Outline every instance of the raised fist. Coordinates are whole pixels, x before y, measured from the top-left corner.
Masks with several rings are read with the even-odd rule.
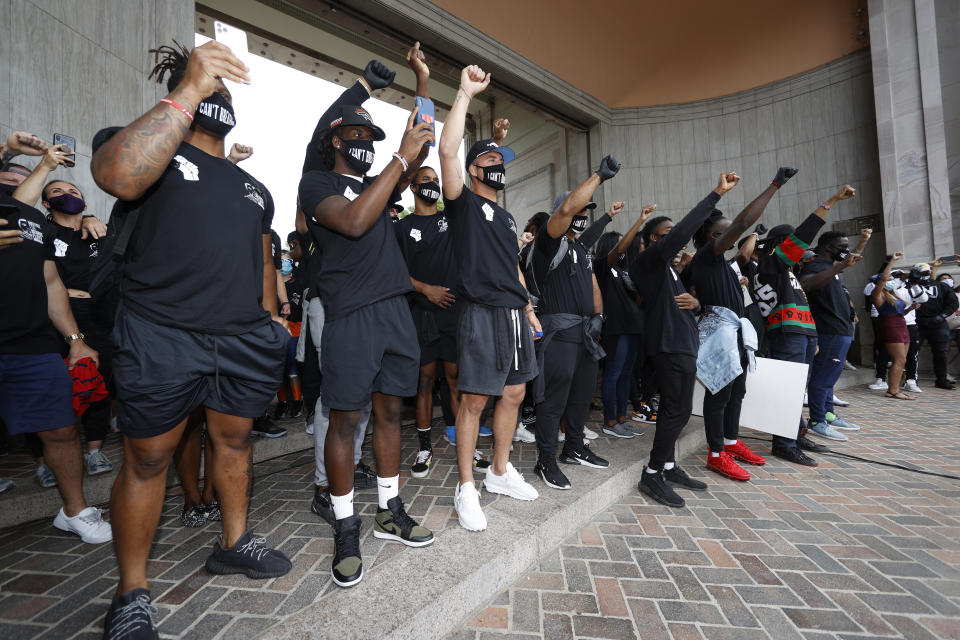
[[[768,231],[767,227],[761,223],[756,226],[754,231],[759,237],[763,237]]]
[[[798,169],[790,167],[780,167],[772,183],[778,187],[782,187],[788,180],[798,173]]]
[[[855,189],[848,185],[844,185],[844,187],[838,191],[835,197],[839,200],[843,200],[851,198],[855,196]]]
[[[870,228],[864,228],[860,230],[861,238],[865,241],[869,239],[872,235],[872,229]]]
[[[364,70],[362,76],[372,91],[388,87],[394,80],[396,72],[392,71],[384,64],[376,60],[369,61]]]
[[[625,206],[625,203],[621,201],[616,201],[611,204],[610,208],[607,213],[612,219],[623,210]]]
[[[416,42],[407,53],[406,58],[407,63],[418,78],[425,77],[429,77],[429,69],[426,62],[424,53],[420,49],[420,43]]]
[[[599,167],[596,172],[599,176],[601,180],[601,183],[615,176],[619,171],[621,167],[621,163],[612,155],[607,155],[602,159]]]
[[[193,49],[189,56],[186,71],[180,87],[192,92],[192,97],[199,102],[212,94],[218,85],[218,81],[224,79],[244,84],[250,84],[249,69],[228,47],[212,39],[204,44]]]
[[[510,123],[509,119],[499,118],[494,121],[493,130],[493,139],[498,145],[502,145],[510,127]]]
[[[896,261],[902,258],[903,257],[903,253],[898,251],[894,253],[891,257],[891,261]]]
[[[462,70],[461,74],[460,87],[470,99],[479,93],[486,89],[490,82],[491,74],[484,72],[478,65],[469,65]]]
[[[244,145],[238,143],[234,143],[231,148],[227,159],[231,162],[235,164],[252,156],[254,151],[252,146]]]
[[[717,186],[715,190],[719,195],[723,195],[734,187],[739,182],[740,178],[735,172],[725,172],[720,174]]]

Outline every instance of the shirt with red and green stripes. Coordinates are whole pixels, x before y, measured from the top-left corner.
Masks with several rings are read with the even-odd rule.
[[[800,259],[824,224],[825,220],[812,213],[793,233],[773,248],[766,251],[759,256],[756,275],[753,282],[754,296],[765,321],[767,331],[780,331],[810,335],[817,335],[817,329],[804,292],[792,269]]]

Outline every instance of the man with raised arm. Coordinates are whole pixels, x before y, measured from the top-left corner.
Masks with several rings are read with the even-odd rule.
[[[796,228],[788,224],[776,225],[756,247],[758,262],[752,285],[757,304],[764,318],[768,345],[768,357],[793,362],[811,364],[817,349],[817,326],[811,313],[805,293],[793,270],[823,225],[830,209],[839,201],[854,197],[855,190],[847,184],[813,212]],[[811,441],[806,436],[806,425],[801,417],[797,438],[790,438],[774,435],[771,454],[791,462],[807,466],[817,466],[817,462],[802,451],[825,452],[827,448]],[[848,267],[858,259],[852,254],[845,258]]]
[[[167,468],[192,410],[203,405],[215,459],[213,480],[222,509],[223,531],[205,565],[215,574],[243,573],[255,579],[287,574],[292,563],[247,529],[247,512],[252,488],[251,431],[253,418],[262,415],[280,381],[288,335],[276,310],[276,282],[271,253],[272,198],[265,187],[225,158],[224,139],[235,123],[231,95],[222,79],[249,83],[248,69],[225,45],[212,41],[194,49],[165,47],[154,51],[161,60],[152,73],[161,82],[169,72],[169,95],[125,128],[109,128],[96,134],[91,169],[97,185],[140,214],[126,253],[120,307],[113,336],[118,429],[124,434],[124,461],[111,494],[111,513],[120,582],[105,622],[105,639],[157,639],[146,575],[147,561],[163,504]],[[196,256],[205,256],[204,268],[196,268]]]
[[[458,327],[458,385],[461,395],[456,424],[456,438],[459,478],[454,501],[461,526],[472,531],[484,530],[488,524],[479,503],[479,492],[474,484],[473,463],[481,413],[489,396],[499,396],[494,413],[495,453],[484,484],[487,490],[523,500],[535,500],[539,494],[509,462],[509,452],[526,383],[538,374],[534,349],[534,331],[540,331],[517,260],[517,231],[514,216],[497,204],[497,193],[506,186],[504,165],[514,159],[514,152],[490,139],[478,141],[467,153],[465,164],[471,187],[466,189],[457,153],[464,134],[464,123],[470,100],[489,85],[490,75],[474,64],[462,70],[460,87],[442,133],[439,148],[445,214],[453,227],[459,261],[458,288],[463,306]]]
[[[330,500],[335,520],[335,549],[331,571],[335,583],[343,588],[355,585],[363,578],[363,567],[359,547],[361,521],[354,512],[355,432],[364,410],[371,401],[377,417],[374,440],[379,508],[374,523],[374,536],[416,547],[430,545],[435,537],[409,517],[399,496],[400,424],[402,397],[416,395],[420,356],[416,333],[405,296],[413,289],[388,211],[389,204],[398,200],[397,189],[403,187],[422,160],[424,144],[433,140],[432,124],[414,124],[416,110],[409,115],[399,149],[378,176],[367,176],[374,159],[374,142],[383,140],[386,134],[374,124],[368,112],[358,105],[342,104],[325,114],[327,132],[317,138],[327,146],[316,149],[321,168],[304,172],[299,188],[300,205],[318,249],[320,264],[311,286],[323,302],[325,317],[321,338],[322,402],[329,410],[329,425],[324,444],[324,459],[330,486]]]

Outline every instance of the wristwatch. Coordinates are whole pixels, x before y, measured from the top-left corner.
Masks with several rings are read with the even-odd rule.
[[[64,338],[67,344],[69,345],[78,340],[84,340],[85,338],[84,333],[78,332],[67,336]]]

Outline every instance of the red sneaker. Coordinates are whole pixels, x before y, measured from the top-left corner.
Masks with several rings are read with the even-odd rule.
[[[721,452],[718,456],[708,455],[707,464],[707,468],[729,478],[737,480],[745,481],[750,479],[751,474],[742,468],[725,452]]]
[[[766,461],[765,458],[753,452],[739,439],[735,445],[724,445],[725,452],[734,458],[750,464],[758,465],[764,465]]]

